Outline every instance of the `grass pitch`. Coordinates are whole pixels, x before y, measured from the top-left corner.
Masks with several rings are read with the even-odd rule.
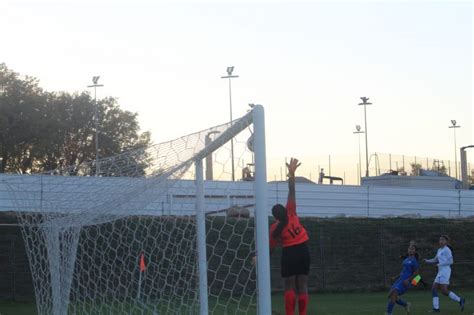
[[[381,292],[379,293],[349,293],[345,294],[341,293],[333,294],[311,294],[308,314],[333,315],[382,315],[386,313],[387,297],[387,293]],[[410,315],[416,315],[427,314],[432,307],[432,300],[430,290],[408,291],[402,298],[406,301],[412,304]],[[444,296],[440,296],[441,314],[451,315],[460,314],[474,315],[474,291],[456,290],[461,295],[466,298],[467,303],[462,314],[458,304]],[[282,295],[273,296],[273,310],[279,314],[284,315],[284,304]],[[394,309],[394,314],[406,314],[405,310],[397,304]]]
[[[387,301],[387,296],[386,292],[379,292],[377,293],[357,293],[313,294],[310,297],[310,302],[308,310],[308,315],[373,315],[381,315],[385,313]],[[456,292],[465,297],[467,301],[465,309],[462,314],[458,304],[446,297],[440,296],[441,314],[450,315],[461,314],[474,315],[474,290],[456,290]],[[431,292],[428,290],[416,290],[408,293],[403,296],[405,300],[412,303],[412,310],[410,315],[416,315],[427,314],[431,307]],[[36,306],[32,303],[0,302],[0,315],[36,315]],[[276,294],[272,296],[272,306],[275,314],[285,315],[284,309],[283,294]],[[397,305],[394,307],[394,315],[402,314],[406,314],[403,308]],[[227,314],[243,314],[233,312],[232,307],[227,307]],[[223,315],[222,309],[216,311],[215,315]],[[254,312],[249,312],[249,314],[254,314]]]

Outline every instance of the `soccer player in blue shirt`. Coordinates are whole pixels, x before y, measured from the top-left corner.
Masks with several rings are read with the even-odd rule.
[[[389,292],[389,300],[387,306],[387,315],[392,315],[395,303],[405,308],[408,315],[410,311],[410,303],[398,298],[406,292],[411,285],[411,282],[418,273],[419,266],[417,250],[415,245],[412,242],[408,248],[408,256],[404,260],[402,264],[402,270],[398,279],[392,286]]]

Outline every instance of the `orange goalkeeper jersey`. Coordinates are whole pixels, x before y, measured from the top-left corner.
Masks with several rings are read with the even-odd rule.
[[[304,227],[302,226],[296,213],[296,204],[294,200],[288,200],[286,207],[287,211],[288,219],[288,224],[284,228],[282,232],[280,237],[276,239],[272,236],[273,232],[276,228],[279,222],[278,220],[270,226],[270,248],[272,249],[281,243],[282,247],[287,247],[297,245],[306,242],[309,238],[307,233]]]

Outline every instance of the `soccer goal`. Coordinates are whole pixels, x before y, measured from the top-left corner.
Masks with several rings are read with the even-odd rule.
[[[271,314],[266,177],[264,111],[262,106],[256,105],[244,116],[232,122],[197,132],[174,140],[91,162],[38,175],[10,176],[3,180],[11,196],[21,226],[33,278],[38,314]],[[257,264],[252,262],[256,254]]]

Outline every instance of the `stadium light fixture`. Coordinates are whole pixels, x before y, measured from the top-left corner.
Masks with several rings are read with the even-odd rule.
[[[232,75],[234,68],[234,66],[231,66],[227,67],[227,76],[223,76],[220,78],[224,79],[228,79],[229,85],[229,91],[230,111],[230,124],[232,125],[233,118],[232,117],[232,101],[231,84],[231,80],[232,78],[236,78],[240,77],[236,75]],[[233,139],[231,139],[231,155],[232,175],[232,181],[235,181],[235,173],[234,160],[234,156]]]
[[[365,130],[365,134],[366,154],[366,169],[365,176],[368,177],[369,175],[369,168],[368,149],[368,134],[367,123],[366,106],[368,105],[372,105],[372,103],[368,102],[369,98],[367,97],[361,97],[359,98],[363,101],[357,105],[365,106],[364,107],[364,112]]]
[[[97,177],[100,173],[100,166],[98,162],[99,158],[99,125],[98,110],[98,106],[96,93],[97,87],[103,87],[104,85],[98,83],[100,76],[93,76],[92,80],[93,84],[86,87],[90,88],[94,88],[94,110],[95,132],[95,138],[96,168],[96,175]]]
[[[358,171],[358,182],[360,186],[361,170],[361,157],[360,140],[360,134],[365,133],[364,131],[361,131],[361,127],[360,125],[356,125],[356,131],[353,132],[353,134],[357,134],[358,136],[358,154],[359,158]]]
[[[457,121],[455,120],[451,120],[451,124],[453,124],[447,128],[453,128],[454,139],[454,143],[455,159],[455,178],[458,179],[458,170],[457,155],[457,151],[456,134],[456,128],[460,128],[462,126],[457,125]]]

